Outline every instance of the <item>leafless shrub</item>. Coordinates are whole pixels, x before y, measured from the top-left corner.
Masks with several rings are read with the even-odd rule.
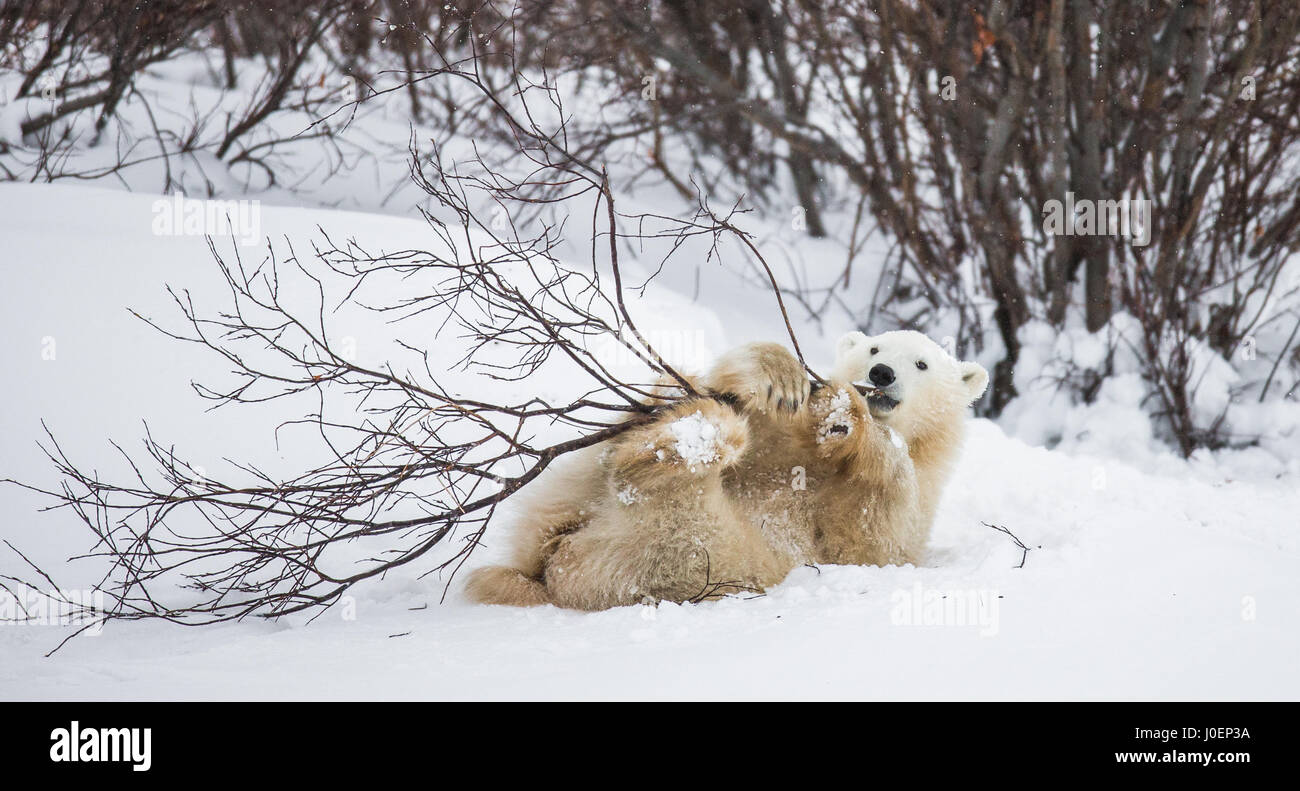
[[[23,124],[33,149],[8,178],[65,177],[69,141],[59,119],[93,110],[97,135],[128,100],[141,101],[133,86],[144,69],[191,48],[222,53],[213,70],[228,87],[245,80],[239,64],[263,61],[251,103],[222,117],[195,118],[189,133],[153,129],[164,157],[210,149],[227,165],[246,165],[274,184],[291,186],[295,174],[276,153],[294,141],[341,148],[349,115],[333,114],[347,76],[361,100],[404,94],[411,119],[440,131],[439,139],[513,141],[514,130],[498,118],[518,72],[571,78],[587,103],[565,146],[578,160],[595,161],[634,140],[641,174],[656,174],[687,200],[737,198],[780,210],[785,183],[812,236],[837,235],[846,252],[842,279],[811,284],[795,269],[779,288],[812,316],[833,306],[853,311],[862,327],[946,328],[962,353],[1002,350],[983,412],[996,416],[1015,396],[1023,332],[1033,321],[1100,332],[1119,310],[1138,319],[1147,381],[1167,436],[1184,451],[1230,441],[1218,424],[1191,409],[1196,381],[1194,345],[1231,357],[1246,338],[1300,318],[1282,309],[1284,263],[1300,246],[1300,208],[1291,175],[1300,151],[1300,15],[1289,0],[1186,0],[1143,6],[1106,0],[999,0],[973,5],[963,0],[749,0],[725,5],[619,0],[532,0],[473,4],[348,0],[221,4],[200,0],[25,2],[8,3],[0,17],[0,53],[24,74],[19,99],[44,84],[61,99],[56,108]],[[1043,208],[1071,193],[1088,201],[1130,199],[1151,205],[1150,245],[1106,234],[1061,235],[1044,228]],[[875,269],[877,288],[868,305],[845,304],[844,293],[856,269]],[[1291,340],[1271,354],[1262,397],[1280,372],[1300,369]],[[471,60],[483,89],[465,94],[455,81],[430,78]],[[886,261],[866,261],[861,241],[880,230],[891,240]],[[286,112],[325,120],[285,132],[273,122]],[[138,141],[119,141],[124,167]],[[330,77],[307,65],[329,63]]]
[[[412,175],[436,204],[425,216],[437,239],[428,249],[373,253],[354,242],[337,243],[326,236],[304,257],[289,246],[271,245],[258,263],[211,249],[228,290],[227,306],[214,316],[201,313],[188,293],[172,291],[182,326],[144,319],[170,337],[221,356],[233,378],[221,384],[195,383],[195,391],[221,408],[290,402],[303,412],[276,430],[307,429],[320,440],[321,461],[287,478],[235,459],[229,476],[216,475],[147,432],[140,455],[115,445],[133,472],[133,480],[107,480],[66,455],[51,432],[44,449],[64,480],[59,489],[36,489],[79,517],[94,540],[87,557],[108,564],[98,588],[107,594],[106,620],[158,619],[201,625],[252,616],[276,617],[328,608],[355,584],[428,557],[428,573],[455,569],[474,548],[501,504],[563,454],[601,442],[654,414],[655,404],[695,390],[640,333],[626,307],[618,248],[629,243],[662,247],[667,257],[693,239],[714,250],[727,241],[757,254],[748,238],[704,203],[688,218],[619,214],[605,170],[567,150],[564,118],[549,127],[536,120],[540,103],[560,104],[555,88],[515,76],[511,105],[499,105],[500,120],[516,137],[516,176],[491,168],[481,158],[441,168],[412,142]],[[456,367],[497,382],[514,382],[558,366],[570,374],[577,396],[564,403],[535,396],[516,401],[456,393],[430,355],[430,322],[466,350]],[[340,346],[335,322],[347,312],[378,317],[392,333],[391,353],[382,365],[363,366]],[[564,227],[573,215],[594,217],[589,262],[577,267],[558,258]],[[593,349],[594,341],[618,343],[644,363],[644,381],[618,376]],[[527,227],[513,211],[504,227],[480,219],[492,204],[530,211]],[[492,91],[470,64],[436,76]],[[33,588],[50,576],[34,566],[35,580],[9,580]],[[448,554],[432,558],[455,537],[462,542]],[[773,308],[785,312],[778,293]]]
[[[1300,217],[1292,176],[1300,136],[1294,117],[1300,104],[1300,14],[1283,0],[1165,3],[1150,7],[1093,0],[970,4],[961,0],[859,2],[839,0],[749,0],[722,11],[683,4],[592,0],[571,6],[594,21],[583,33],[591,63],[605,59],[630,85],[643,74],[661,74],[658,102],[642,103],[655,122],[699,139],[758,193],[765,189],[774,162],[785,165],[814,234],[822,229],[814,205],[826,195],[808,185],[842,176],[867,199],[873,218],[894,238],[904,277],[881,300],[959,314],[961,347],[982,344],[986,301],[1003,348],[986,409],[996,415],[1016,394],[1013,375],[1020,351],[1020,330],[1033,319],[1061,327],[1076,314],[1096,333],[1119,306],[1139,319],[1147,335],[1148,377],[1170,434],[1184,451],[1220,441],[1214,426],[1196,425],[1189,412],[1189,343],[1203,341],[1227,356],[1260,324],[1262,299],[1274,297],[1282,264],[1300,242]],[[1090,200],[1150,200],[1152,240],[1146,248],[1109,235],[1052,235],[1043,226],[1044,207],[1069,193]],[[926,312],[896,317],[926,325]]]

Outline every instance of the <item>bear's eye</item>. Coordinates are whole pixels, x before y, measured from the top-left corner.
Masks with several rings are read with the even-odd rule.
[[[923,361],[919,360],[916,362],[916,366],[918,369],[923,371],[927,369],[927,364]]]
[[[870,355],[874,355],[878,353],[878,347],[872,347],[870,350]]]

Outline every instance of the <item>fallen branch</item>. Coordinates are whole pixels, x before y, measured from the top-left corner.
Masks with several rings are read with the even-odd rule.
[[[981,524],[1009,536],[1018,548],[1022,549],[1022,557],[1020,562],[1015,568],[1023,568],[1025,564],[1030,548],[1026,545],[1006,527],[981,521]]]

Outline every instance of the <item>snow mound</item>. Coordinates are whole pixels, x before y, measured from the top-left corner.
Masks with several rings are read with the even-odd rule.
[[[1286,401],[1244,429],[1270,433],[1260,447],[1180,458],[1150,438],[1148,422],[1135,408],[1120,409],[1142,385],[1135,361],[1116,354],[1116,376],[1089,406],[1041,397],[1012,437],[987,419],[972,420],[963,452],[940,499],[930,548],[917,566],[798,568],[769,592],[695,604],[624,607],[597,613],[472,605],[459,594],[463,582],[429,570],[461,549],[460,541],[348,592],[345,602],[314,619],[250,620],[196,629],[146,622],[118,623],[44,658],[72,626],[0,626],[0,699],[134,700],[359,699],[994,699],[1291,700],[1300,698],[1294,658],[1300,651],[1300,538],[1295,516],[1300,510],[1300,406]],[[227,366],[164,338],[122,308],[165,318],[175,311],[163,283],[184,287],[211,307],[224,289],[202,237],[157,237],[149,232],[151,197],[75,185],[0,185],[0,222],[13,298],[0,313],[11,382],[0,410],[0,475],[58,484],[38,446],[45,418],[73,457],[104,465],[114,462],[107,438],[133,439],[146,415],[154,432],[215,459],[232,454],[269,466],[311,463],[299,442],[273,445],[267,439],[289,414],[249,409],[235,422],[193,393],[187,382],[219,375]],[[98,582],[99,567],[62,561],[86,550],[85,534],[65,510],[39,511],[48,502],[14,486],[0,488],[2,535],[35,561],[60,570],[59,585],[75,589]],[[379,249],[428,244],[424,222],[353,213],[277,206],[263,202],[263,230],[273,238],[311,239],[316,227]],[[716,300],[724,319],[680,296],[673,318],[697,327],[725,326],[733,340],[765,337],[753,302]],[[696,414],[678,420],[662,450],[699,464],[717,458],[720,426]],[[465,568],[507,560],[512,546],[504,524],[493,524]],[[524,382],[519,387],[571,397],[572,385],[557,374]],[[358,332],[361,355],[383,362],[383,327]],[[988,602],[982,622],[946,616],[949,602]],[[483,382],[450,372],[444,386],[471,392]],[[0,552],[0,575],[26,571],[20,558]],[[810,348],[830,349],[834,338],[807,327]],[[1060,438],[1051,449],[1025,439],[1038,428]],[[446,368],[461,350],[430,344]],[[654,310],[675,297],[664,289]],[[1025,372],[1038,370],[1026,349]]]

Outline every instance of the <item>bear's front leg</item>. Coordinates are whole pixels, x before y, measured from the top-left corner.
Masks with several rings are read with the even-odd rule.
[[[783,346],[773,343],[751,343],[728,352],[720,358],[706,377],[706,386],[713,392],[735,396],[747,411],[778,414],[796,414],[808,401],[811,385],[802,364]]]
[[[872,417],[866,400],[850,383],[835,382],[821,388],[812,396],[803,434],[805,441],[811,443],[817,456],[836,467],[836,474],[853,478],[864,478],[880,482],[896,481],[901,474],[911,474],[911,464],[906,443],[895,431]]]
[[[818,515],[816,562],[861,565],[882,565],[915,562],[924,546],[925,536],[916,532],[920,517],[918,480],[905,441],[889,427],[872,417],[866,401],[851,384],[835,383],[813,395],[806,432],[817,459],[816,511]]]

